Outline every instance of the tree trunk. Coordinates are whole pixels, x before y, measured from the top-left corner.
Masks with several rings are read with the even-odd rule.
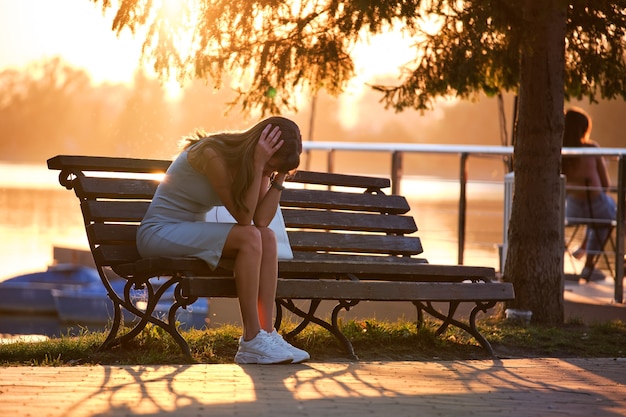
[[[515,190],[509,227],[507,259],[503,279],[514,284],[516,300],[508,304],[509,307],[533,311],[532,322],[553,325],[562,324],[564,319],[563,302],[563,249],[560,186],[560,167],[564,101],[564,53],[566,16],[565,3],[558,0],[525,0],[523,4],[525,29],[528,39],[522,52],[519,103],[514,149]]]

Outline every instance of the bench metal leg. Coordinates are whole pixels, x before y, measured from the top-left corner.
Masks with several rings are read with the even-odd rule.
[[[280,299],[276,301],[278,306],[277,310],[283,307],[304,320],[293,330],[286,335],[287,339],[294,337],[302,331],[310,323],[316,324],[324,328],[333,334],[343,346],[351,359],[358,360],[358,358],[351,343],[347,337],[342,333],[338,323],[338,314],[343,308],[347,311],[352,307],[358,304],[359,300],[353,301],[339,300],[337,305],[333,309],[330,323],[323,320],[314,315],[321,302],[321,299],[314,299],[310,301],[309,308],[307,312],[296,306],[292,299]],[[277,318],[282,316],[282,312],[277,314]]]
[[[123,299],[116,293],[105,276],[102,280],[114,305],[114,318],[112,326],[107,337],[98,350],[106,350],[118,345],[122,345],[136,337],[144,330],[148,323],[152,323],[164,329],[176,342],[185,356],[190,359],[191,355],[190,349],[186,341],[180,334],[176,326],[176,311],[181,307],[185,307],[196,301],[198,297],[187,297],[183,295],[180,287],[181,277],[173,277],[165,282],[155,291],[153,285],[148,278],[139,278],[129,279],[125,285]],[[174,293],[175,299],[168,312],[168,321],[166,322],[157,318],[152,315],[157,304],[165,292],[173,285],[176,285]],[[123,335],[118,336],[123,319],[122,308],[137,316],[140,320],[132,329]],[[133,287],[137,289],[145,287],[147,294],[146,311],[138,309],[131,299],[130,291]]]
[[[310,318],[314,318],[314,315],[322,300],[318,299],[313,299],[315,300],[310,300],[308,312],[304,313],[305,315],[299,317],[304,318],[297,327],[291,331],[285,336],[288,338],[293,338],[305,329],[311,321]],[[280,327],[282,319],[282,306],[293,312],[292,308],[296,308],[294,303],[290,300],[283,300],[277,299],[276,302],[277,308],[276,329],[278,330]]]
[[[431,302],[424,303],[417,301],[412,302],[418,310],[418,319],[421,326],[423,323],[423,318],[420,311],[425,311],[430,315],[442,321],[442,323],[437,330],[435,334],[440,335],[445,331],[449,325],[455,326],[465,331],[473,337],[492,357],[496,356],[491,344],[487,340],[478,330],[476,326],[476,319],[478,312],[486,313],[488,309],[492,308],[496,305],[496,301],[483,302],[477,301],[475,306],[472,310],[469,317],[469,323],[465,323],[453,318],[460,303],[461,302],[449,302],[448,314],[443,314],[433,307]]]

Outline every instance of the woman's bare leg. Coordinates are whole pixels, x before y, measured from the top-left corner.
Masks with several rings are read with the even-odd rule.
[[[261,234],[256,227],[235,225],[226,239],[223,251],[223,256],[235,258],[234,273],[243,327],[243,337],[246,341],[254,338],[261,329],[261,324],[258,311],[259,283],[262,255],[262,247]]]
[[[274,328],[273,317],[275,301],[278,271],[277,250],[277,243],[275,234],[270,228],[266,227],[259,228],[261,236],[262,248],[258,300],[258,314],[261,327],[270,333]]]
[[[588,238],[587,233],[586,231],[583,240],[580,245],[578,249],[576,249],[573,253],[574,258],[578,259],[579,260],[583,258],[587,253],[587,244]]]

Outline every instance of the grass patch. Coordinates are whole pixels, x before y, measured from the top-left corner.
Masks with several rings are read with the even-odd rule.
[[[58,366],[84,364],[131,365],[170,364],[183,364],[189,362],[172,338],[160,328],[150,325],[137,337],[125,345],[101,352],[97,349],[105,339],[106,333],[83,331],[77,336],[64,336],[39,342],[18,341],[14,343],[0,345],[0,366]],[[612,321],[593,325],[571,322],[560,327],[522,326],[493,318],[488,318],[478,323],[479,330],[492,344],[497,355],[504,358],[525,357],[624,357],[626,346],[626,322]],[[429,322],[419,330],[414,323],[408,321],[388,322],[373,320],[352,320],[341,325],[342,330],[352,343],[360,359],[369,361],[386,360],[452,360],[485,359],[490,358],[471,336],[456,328],[450,328],[440,335],[436,335],[436,324]],[[235,326],[225,326],[215,329],[182,331],[192,351],[192,363],[232,363],[241,329]],[[293,340],[293,344],[309,351],[313,361],[345,361],[349,359],[334,336],[320,326],[309,326]],[[287,325],[287,331],[295,325]]]

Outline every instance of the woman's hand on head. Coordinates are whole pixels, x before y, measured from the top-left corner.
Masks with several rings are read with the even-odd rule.
[[[257,167],[264,169],[267,163],[276,152],[283,145],[284,141],[280,139],[281,133],[279,126],[274,127],[269,123],[263,130],[255,148],[254,161]]]

